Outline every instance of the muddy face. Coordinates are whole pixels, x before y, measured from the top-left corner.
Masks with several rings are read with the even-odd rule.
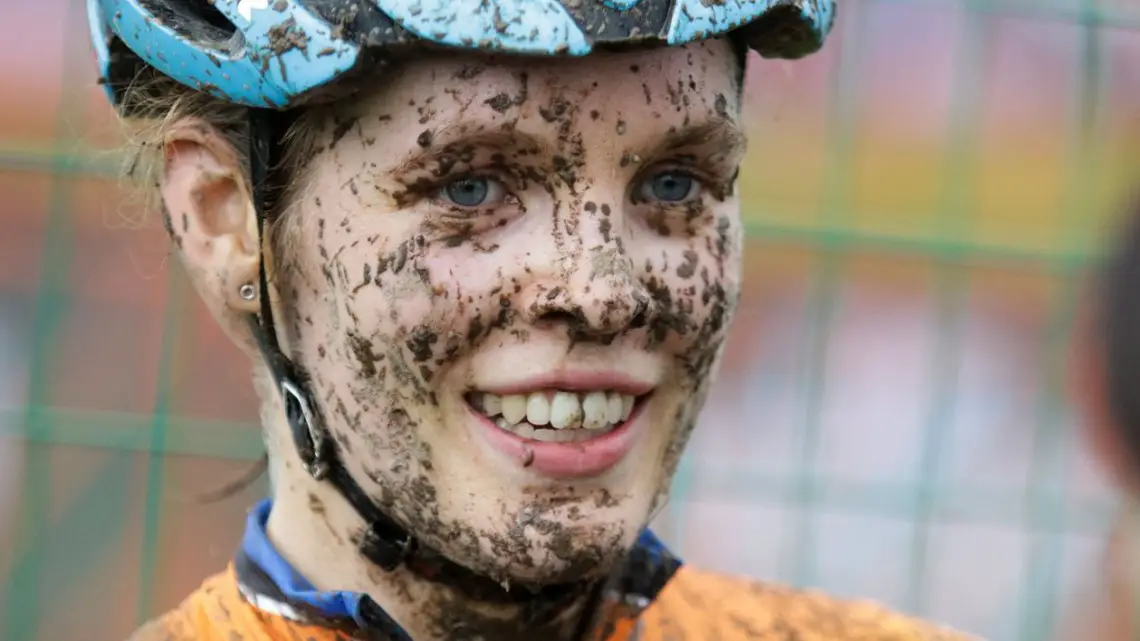
[[[739,293],[741,231],[733,188],[744,143],[738,124],[737,62],[726,43],[718,41],[682,48],[593,56],[588,69],[580,60],[433,58],[404,65],[372,95],[314,117],[319,129],[284,229],[289,242],[277,284],[288,307],[283,320],[296,361],[309,373],[315,396],[351,472],[366,491],[422,540],[463,565],[513,584],[563,582],[599,574],[627,550],[663,496],[705,396]]]

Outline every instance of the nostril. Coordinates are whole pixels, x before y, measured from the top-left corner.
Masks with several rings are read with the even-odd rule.
[[[538,320],[553,324],[563,324],[571,326],[577,326],[585,323],[585,316],[580,309],[575,310],[555,309],[550,309],[543,312],[539,315]]]
[[[649,300],[643,295],[635,295],[634,308],[629,321],[629,327],[635,329],[643,327],[648,323],[648,316]]]

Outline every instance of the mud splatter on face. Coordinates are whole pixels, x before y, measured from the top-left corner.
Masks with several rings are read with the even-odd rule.
[[[684,48],[599,55],[590,59],[590,74],[577,73],[581,60],[489,59],[478,64],[445,57],[410,63],[381,91],[339,108],[322,120],[320,150],[308,166],[306,199],[291,210],[295,252],[284,260],[278,287],[287,294],[289,342],[353,475],[381,506],[436,551],[497,581],[536,591],[551,583],[582,582],[585,587],[620,560],[662,497],[704,398],[739,294],[740,228],[731,188],[742,151],[736,106],[722,97],[734,91],[735,62],[726,43],[716,41]],[[498,429],[469,402],[472,394],[568,369],[617,374],[650,383],[632,452],[597,478],[576,481],[542,476],[533,451],[511,458],[496,450],[484,431]],[[448,638],[531,638],[537,628],[520,625],[521,612],[472,605],[443,587],[433,600],[417,605]],[[564,638],[574,616],[550,619],[542,638]],[[554,604],[561,613],[575,613],[573,604]]]

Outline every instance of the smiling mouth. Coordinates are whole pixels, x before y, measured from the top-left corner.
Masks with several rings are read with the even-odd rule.
[[[472,409],[485,416],[501,429],[526,440],[571,443],[595,439],[621,428],[650,394],[637,396],[610,390],[576,391],[557,390],[543,390],[524,394],[497,395],[483,392],[471,392],[464,397]]]

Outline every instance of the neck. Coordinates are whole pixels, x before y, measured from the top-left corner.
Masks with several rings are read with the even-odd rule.
[[[404,628],[415,641],[471,638],[518,639],[572,639],[589,604],[590,585],[583,585],[581,590],[560,593],[557,602],[540,596],[528,601],[479,601],[442,581],[428,580],[402,567],[389,571],[383,571],[362,557],[354,541],[365,524],[331,485],[316,481],[305,475],[296,461],[276,469],[273,509],[268,522],[268,535],[279,553],[319,590],[351,591],[368,595]],[[551,612],[550,616],[536,618],[535,612]]]

